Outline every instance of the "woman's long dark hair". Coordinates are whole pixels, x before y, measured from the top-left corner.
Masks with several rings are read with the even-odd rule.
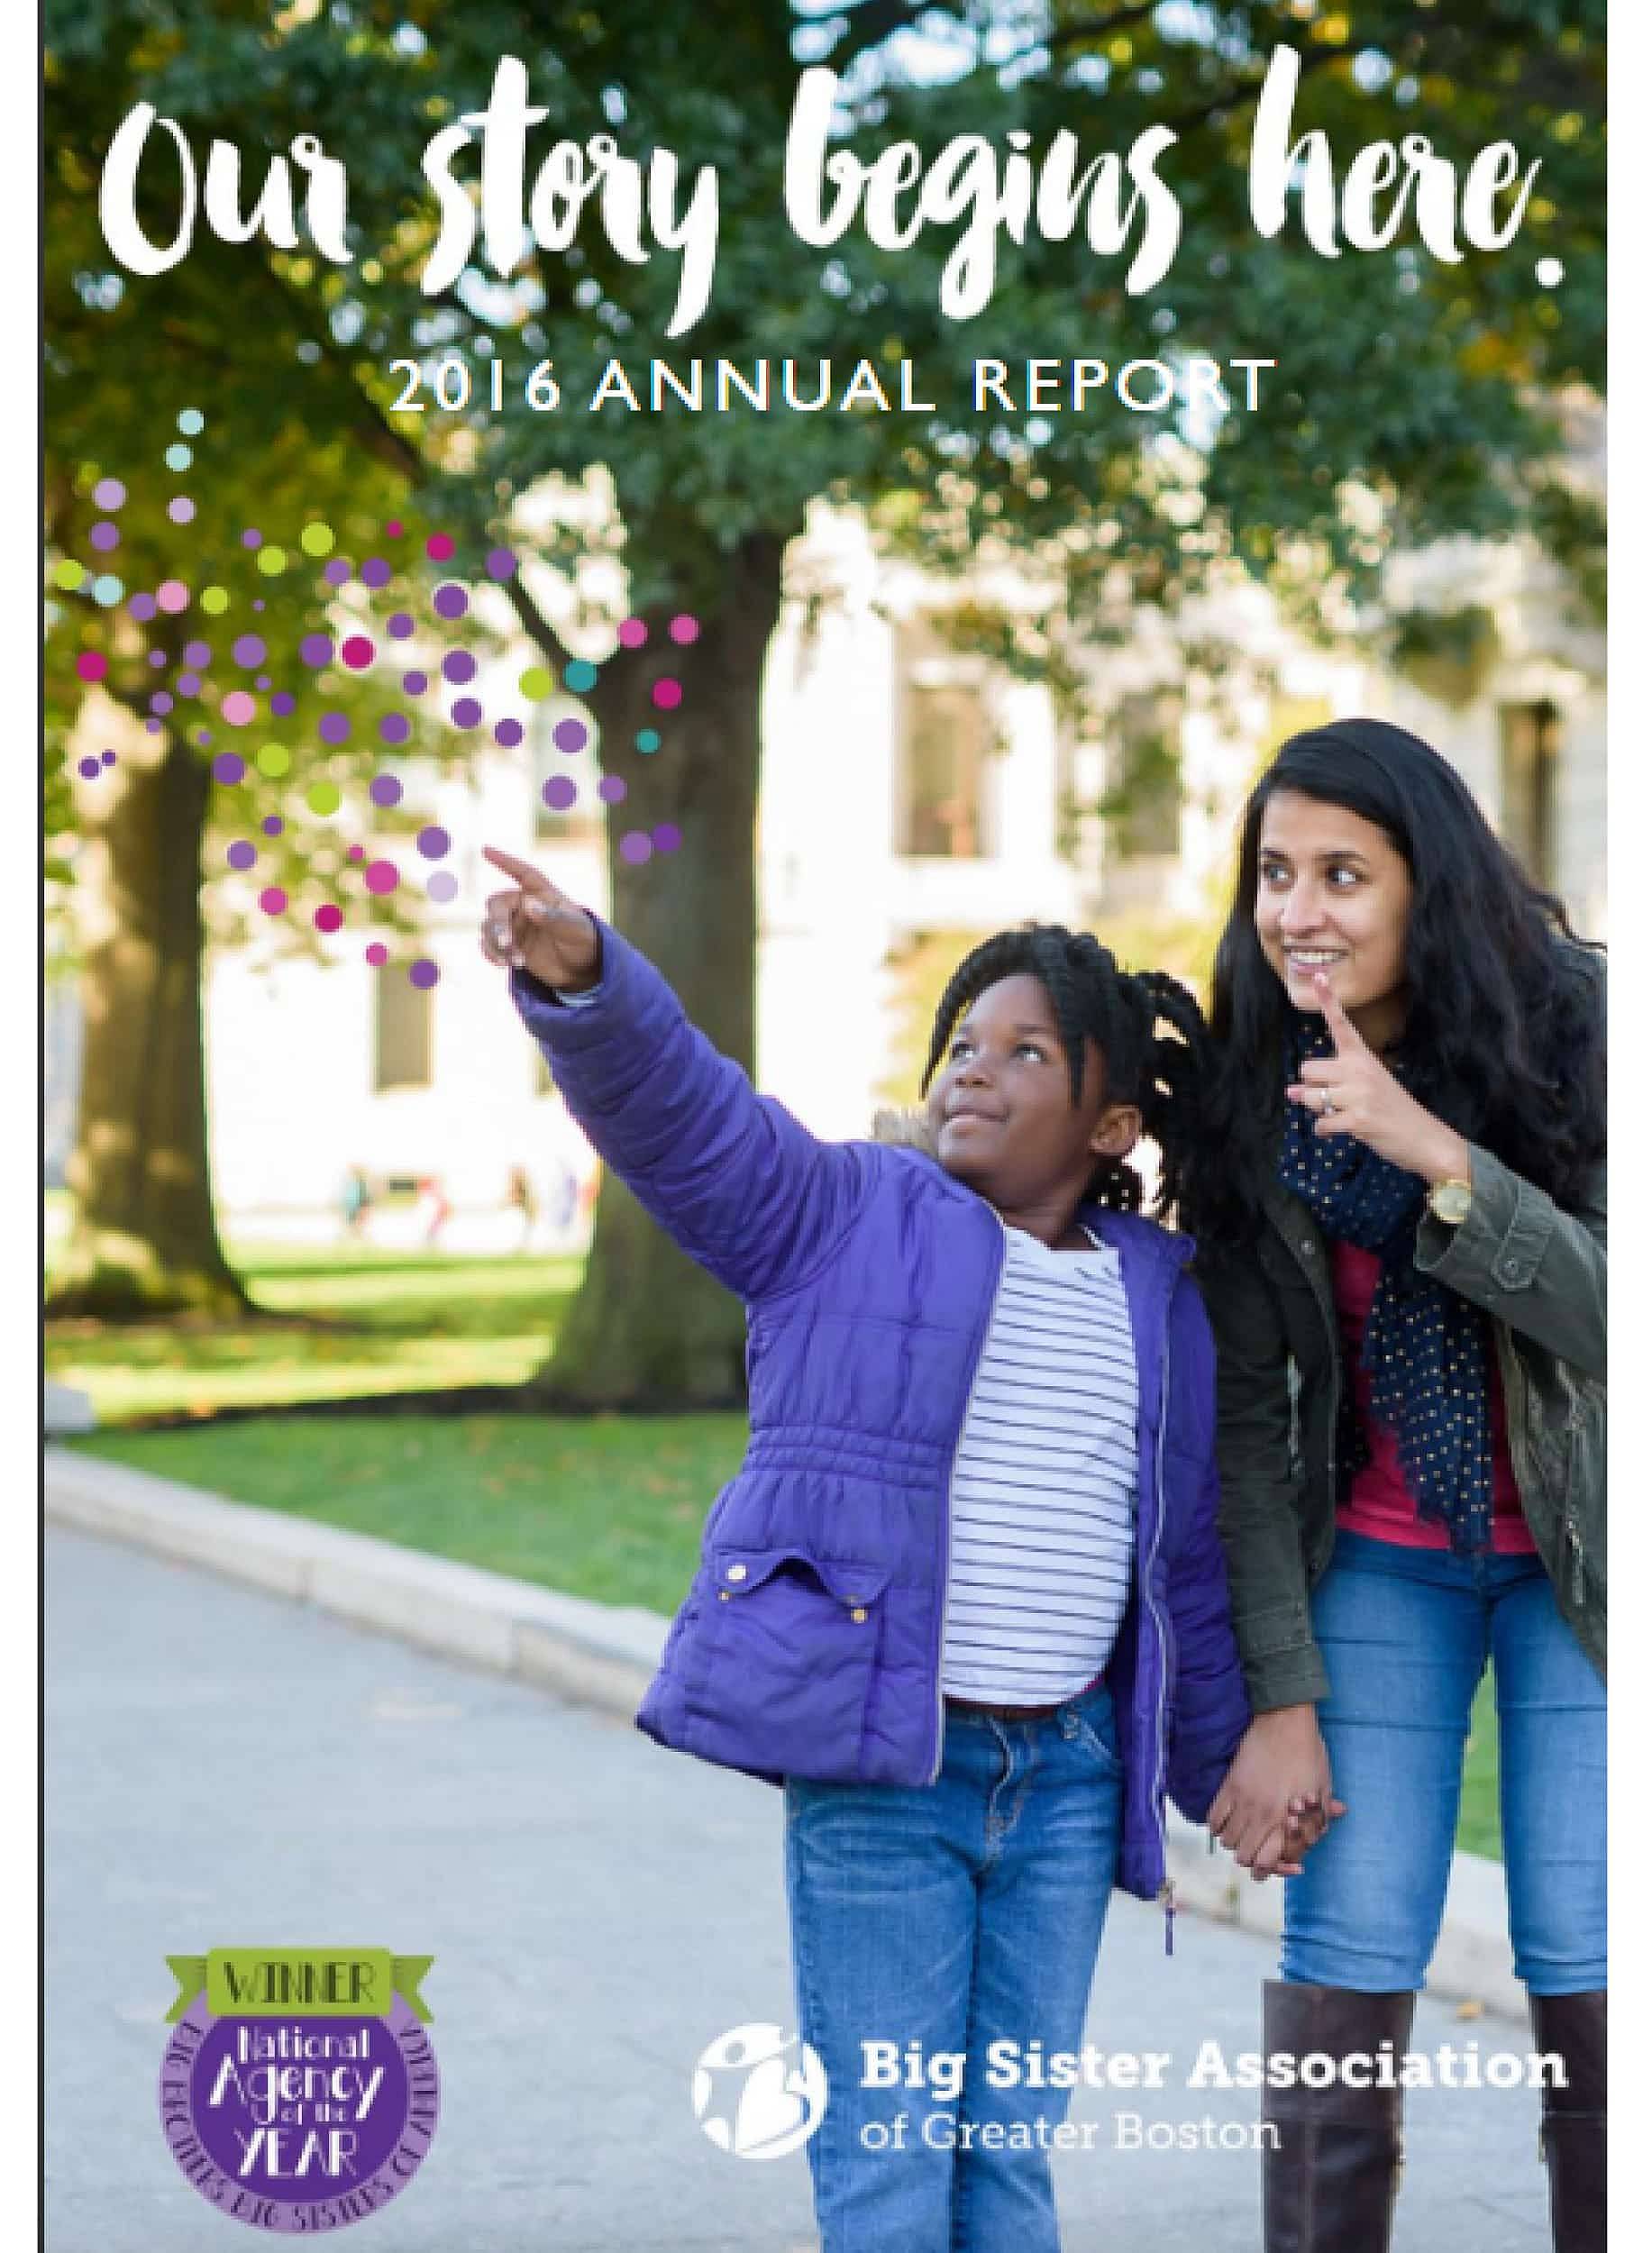
[[[1109,951],[1089,934],[1075,934],[1060,925],[1032,925],[999,934],[975,948],[958,966],[940,999],[920,1087],[926,1092],[962,1015],[983,991],[1006,978],[1025,973],[1037,979],[1048,994],[1068,1064],[1074,1106],[1082,1099],[1086,1038],[1094,1041],[1104,1061],[1108,1101],[1137,1106],[1142,1111],[1144,1130],[1158,1145],[1163,1165],[1154,1209],[1164,1215],[1179,1199],[1186,1160],[1195,1139],[1199,1081],[1207,1065],[1208,1036],[1198,1001],[1189,990],[1164,972],[1124,972]],[[1138,1212],[1143,1200],[1142,1178],[1122,1158],[1103,1158],[1085,1191],[1089,1200],[1118,1211]],[[1172,1029],[1159,1035],[1160,1020]]]
[[[1209,1017],[1216,1054],[1200,1134],[1183,1198],[1183,1220],[1197,1232],[1236,1241],[1254,1236],[1282,1118],[1288,1034],[1296,1013],[1262,950],[1255,925],[1260,830],[1269,799],[1286,789],[1347,808],[1381,828],[1406,861],[1413,885],[1405,941],[1406,1017],[1392,1058],[1419,1101],[1565,1206],[1576,1201],[1606,1145],[1602,951],[1578,937],[1560,900],[1536,887],[1493,833],[1456,769],[1417,736],[1382,721],[1350,718],[1289,738],[1255,785],[1245,809],[1233,904],[1215,957]]]

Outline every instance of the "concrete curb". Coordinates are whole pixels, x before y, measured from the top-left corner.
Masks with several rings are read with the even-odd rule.
[[[645,1608],[607,1606],[290,1515],[251,1506],[49,1444],[43,1454],[47,1518],[300,1601],[461,1662],[500,1672],[630,1720],[657,1665],[670,1621]],[[1511,1966],[1503,1867],[1483,1857],[1460,1853],[1455,1855],[1445,1917],[1428,1984],[1429,1993],[1523,2021],[1526,1996]],[[1223,1853],[1209,1854],[1206,1832],[1171,1811],[1168,1863],[1180,1908],[1267,1937],[1279,1932],[1283,1900],[1278,1884],[1258,1886]]]

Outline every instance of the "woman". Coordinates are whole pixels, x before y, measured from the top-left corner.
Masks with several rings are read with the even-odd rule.
[[[697,1033],[654,969],[523,862],[489,853],[513,885],[488,901],[482,941],[591,1142],[677,1241],[748,1305],[751,1447],[707,1521],[702,1559],[637,1720],[662,1743],[783,1784],[799,2030],[824,2065],[831,2099],[808,2147],[824,2253],[1046,2253],[1058,2243],[1047,2157],[1068,2092],[994,2078],[990,2045],[1076,2051],[1110,1887],[1166,1901],[1164,1795],[1202,1820],[1247,1721],[1214,1526],[1213,1361],[1184,1242],[1136,1214],[1140,1185],[1124,1158],[1144,1130],[1160,1145],[1166,1199],[1178,1183],[1199,1012],[1170,980],[1123,975],[1096,942],[1049,926],[989,940],[961,964],[939,1006],[921,1148],[817,1142]]]
[[[1346,720],[1290,739],[1247,802],[1234,904],[1216,959],[1211,1023],[1218,1051],[1209,1137],[1183,1199],[1218,1347],[1221,1520],[1240,1648],[1256,1721],[1211,1812],[1212,1829],[1250,1862],[1291,1793],[1334,1792],[1346,1811],[1287,1891],[1281,1978],[1265,1990],[1266,2048],[1287,2053],[1402,2050],[1444,1910],[1471,1701],[1488,1659],[1496,1678],[1503,1838],[1516,1969],[1528,1986],[1539,2050],[1563,2058],[1567,2086],[1545,2092],[1544,2137],[1556,2245],[1570,2253],[1604,2247],[1605,1112],[1602,962],[1497,841],[1456,771],[1415,736],[1380,721]],[[1264,2231],[1270,2253],[1385,2248],[1401,2157],[1399,2094],[1336,2085],[1271,2097],[1279,2145],[1264,2159]]]

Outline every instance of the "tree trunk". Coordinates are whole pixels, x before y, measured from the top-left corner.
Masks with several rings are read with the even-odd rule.
[[[590,701],[601,731],[605,771],[627,781],[628,796],[608,816],[615,924],[666,974],[695,1025],[749,1072],[753,1065],[756,918],[754,856],[762,667],[780,608],[784,536],[750,535],[731,558],[722,602],[690,645],[678,645],[666,632],[671,610],[645,613],[647,643],[605,663]],[[611,1172],[604,1174],[588,1267],[551,1359],[532,1382],[547,1404],[566,1408],[645,1410],[699,1409],[744,1404],[744,1320],[740,1304],[675,1247]],[[651,833],[664,823],[680,831],[681,845],[635,865],[618,850],[629,832]],[[653,685],[664,675],[681,680],[681,707],[662,712],[653,702]],[[663,739],[657,755],[639,755],[634,739],[651,725]]]
[[[47,1314],[132,1321],[183,1309],[231,1316],[250,1305],[221,1248],[212,1204],[206,1138],[201,1003],[201,843],[211,782],[205,767],[183,741],[169,733],[158,759],[135,730],[105,787],[118,792],[101,824],[87,828],[75,878],[84,1038],[77,1142],[68,1177],[78,1204],[75,1222]]]

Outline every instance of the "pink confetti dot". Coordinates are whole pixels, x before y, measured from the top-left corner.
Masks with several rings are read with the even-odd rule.
[[[223,698],[220,707],[221,716],[229,724],[235,726],[244,726],[257,716],[256,699],[248,691],[237,689],[230,692]]]
[[[640,617],[632,616],[623,622],[618,629],[618,639],[623,647],[634,648],[642,646],[647,639],[647,626]]]
[[[330,934],[337,931],[342,926],[343,918],[342,912],[335,905],[324,904],[315,909],[313,917],[315,927],[323,934]]]
[[[89,683],[102,680],[107,673],[107,659],[102,652],[95,651],[83,651],[76,661],[76,671],[81,680]]]
[[[680,682],[668,675],[654,682],[651,692],[653,703],[661,709],[673,709],[681,703],[682,689]]]
[[[433,534],[425,543],[426,556],[434,561],[445,561],[452,555],[455,544],[452,537],[444,534]]]
[[[355,670],[362,670],[370,665],[375,656],[375,646],[371,640],[362,635],[351,635],[342,643],[340,653],[346,664]]]
[[[271,916],[278,916],[286,910],[288,904],[288,896],[283,889],[278,886],[269,886],[259,895],[259,905],[265,913]]]
[[[181,580],[167,579],[156,590],[156,601],[160,610],[170,615],[181,613],[189,604],[189,589]]]
[[[360,862],[365,858],[364,848],[359,844],[352,844],[348,850],[348,859],[352,862]]]
[[[196,505],[192,498],[183,496],[175,497],[168,505],[167,513],[170,520],[180,524],[187,524],[193,520],[196,513]]]
[[[401,536],[405,528],[401,520],[392,519],[385,524],[384,531],[387,537],[395,538]]]
[[[383,967],[388,959],[388,949],[383,943],[375,942],[369,944],[365,950],[365,960],[375,968]]]
[[[112,511],[120,509],[127,497],[126,488],[118,479],[105,477],[94,487],[92,497],[95,504],[100,508]]]
[[[394,864],[388,861],[379,860],[369,863],[365,871],[365,882],[368,889],[377,895],[387,895],[395,890],[399,880],[398,872]]]
[[[633,831],[625,834],[621,839],[618,847],[620,857],[628,863],[641,865],[652,857],[653,846],[648,836],[641,831]]]
[[[700,631],[699,621],[689,614],[680,614],[671,619],[668,630],[672,640],[680,644],[689,644],[698,639]]]

